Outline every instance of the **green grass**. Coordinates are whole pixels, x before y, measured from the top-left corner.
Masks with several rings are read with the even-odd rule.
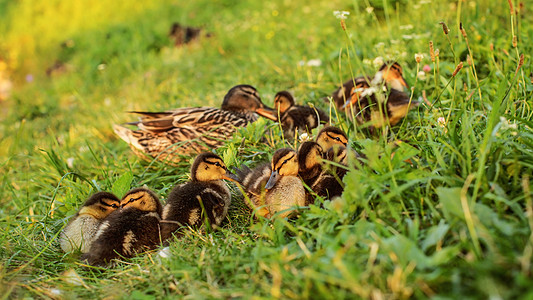
[[[533,213],[532,194],[533,147],[532,20],[528,5],[518,14],[510,15],[507,1],[333,1],[174,1],[168,0],[134,5],[125,1],[12,1],[0,0],[0,59],[7,62],[15,88],[10,99],[0,103],[0,293],[4,298],[43,297],[141,298],[185,296],[192,298],[399,298],[436,296],[442,298],[532,298]],[[56,239],[61,229],[88,196],[98,190],[121,191],[146,184],[164,199],[175,184],[187,180],[190,160],[176,167],[140,162],[113,132],[111,124],[134,120],[127,110],[157,110],[196,105],[219,106],[226,91],[235,84],[248,83],[257,87],[265,103],[271,105],[276,91],[289,89],[300,103],[311,102],[327,110],[327,104],[320,100],[351,75],[375,72],[372,62],[376,57],[400,61],[407,81],[413,88],[413,100],[425,102],[394,128],[369,137],[361,127],[345,122],[342,115],[334,120],[348,131],[353,147],[368,157],[366,164],[345,176],[346,190],[341,199],[304,209],[296,220],[255,220],[233,186],[235,197],[227,219],[219,230],[208,234],[191,230],[170,246],[171,259],[160,258],[156,252],[141,255],[111,270],[97,270],[81,265],[76,254],[63,254]],[[268,158],[275,149],[285,145],[276,126],[264,120],[245,129],[218,151],[230,166],[251,165]],[[203,27],[214,35],[182,48],[173,48],[166,35],[173,21]],[[67,65],[67,72],[47,77],[44,71],[58,59]],[[333,13],[335,9],[350,11],[344,32]],[[441,53],[434,64],[429,57],[429,41]],[[266,145],[261,140],[266,124],[273,132]],[[299,63],[320,58],[322,66],[310,67]],[[416,74],[426,64],[432,68],[424,78]],[[458,29],[461,21],[468,36],[468,45]],[[452,73],[461,60],[465,67],[453,78]],[[419,66],[414,59],[415,52],[425,54]],[[439,22],[445,22],[451,30],[446,37]],[[525,55],[523,66],[516,72],[521,53]],[[517,35],[517,48],[512,47],[513,35]],[[470,53],[474,66],[466,61]],[[25,82],[30,73],[34,81]],[[405,141],[397,147],[392,142]]]

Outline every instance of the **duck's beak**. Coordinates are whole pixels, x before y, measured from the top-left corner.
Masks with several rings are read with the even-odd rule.
[[[270,108],[265,106],[265,107],[258,108],[255,112],[261,116],[271,120],[276,121],[278,120],[277,116],[276,111]]]
[[[226,174],[222,176],[222,179],[224,179],[235,182],[239,183],[239,178],[234,174],[228,171],[226,171]]]
[[[277,170],[273,170],[275,171],[272,171],[271,175],[268,181],[265,186],[265,189],[268,190],[274,187],[277,182],[281,176],[280,176],[278,171]]]
[[[344,110],[347,106],[356,104],[357,103],[359,99],[359,95],[358,94],[354,94],[350,99],[345,102],[345,103],[341,108],[341,110]]]

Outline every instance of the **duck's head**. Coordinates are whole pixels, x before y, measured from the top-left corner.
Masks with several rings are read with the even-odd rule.
[[[81,215],[90,215],[97,219],[103,219],[111,213],[120,207],[120,200],[114,194],[106,192],[99,192],[92,195],[83,205],[78,214]]]
[[[325,151],[333,147],[341,147],[339,146],[345,147],[347,146],[348,140],[347,136],[344,131],[336,127],[330,126],[326,126],[317,134],[316,141],[321,147]]]
[[[121,201],[121,208],[134,208],[138,209],[142,211],[151,212],[157,212],[160,216],[162,212],[162,206],[160,201],[156,194],[148,188],[140,187],[131,190],[125,194]]]
[[[230,172],[228,170],[223,160],[217,155],[213,153],[209,152],[205,152],[198,155],[194,161],[191,167],[191,173],[192,181],[198,181],[202,182],[209,181],[225,179],[237,182],[238,180],[236,176]]]
[[[308,141],[301,144],[298,152],[298,156],[299,174],[303,177],[301,178],[307,177],[311,178],[316,176],[320,173],[323,154],[322,147],[317,143],[312,141]]]
[[[408,89],[409,87],[403,77],[403,70],[401,66],[396,62],[390,62],[382,65],[375,77],[381,76],[382,80],[391,88],[402,91],[406,88]]]
[[[274,102],[274,106],[277,111],[279,111],[279,114],[282,114],[295,104],[295,102],[293,96],[287,91],[279,91],[275,96]]]
[[[266,190],[273,188],[279,179],[283,176],[297,176],[299,168],[298,163],[297,152],[289,148],[284,148],[276,151],[273,156],[271,164],[272,172],[270,177],[265,187]]]
[[[268,107],[262,103],[261,99],[256,89],[250,85],[243,84],[232,87],[225,96],[221,108],[223,110],[239,112],[254,112],[260,115],[270,119],[276,119],[275,114],[273,109]]]
[[[369,90],[370,86],[368,82],[365,78],[356,78],[354,81],[354,86],[351,90],[349,96],[346,101],[344,105],[341,108],[341,110],[344,110],[347,106],[351,105],[355,105],[359,100],[362,97],[364,97],[364,94],[369,94]]]

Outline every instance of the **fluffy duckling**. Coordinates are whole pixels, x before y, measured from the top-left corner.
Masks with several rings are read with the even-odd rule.
[[[237,85],[230,89],[226,95],[220,109],[211,107],[181,108],[164,112],[132,112],[141,115],[140,121],[127,124],[137,126],[139,130],[132,130],[124,126],[114,125],[114,132],[129,144],[131,149],[140,157],[148,160],[158,159],[171,164],[178,162],[183,155],[197,154],[222,145],[226,139],[230,138],[237,129],[257,120],[257,114],[265,116],[270,119],[275,118],[273,110],[262,103],[256,89],[249,85]]]
[[[200,227],[204,222],[206,213],[210,226],[218,226],[225,218],[231,202],[231,194],[226,184],[223,179],[237,182],[237,177],[229,171],[221,158],[215,154],[208,151],[197,156],[191,167],[191,181],[175,187],[168,196],[167,203],[163,210],[162,219],[162,236],[163,240],[171,236],[171,234],[181,226],[187,225],[195,227]]]
[[[341,195],[344,189],[340,181],[343,179],[338,179],[323,168],[323,158],[324,154],[321,147],[317,142],[307,141],[301,145],[298,152],[299,168],[299,175],[304,183],[305,183],[314,193],[306,192],[306,205],[314,203],[315,199],[313,193],[326,199],[331,199]]]
[[[109,264],[113,259],[133,257],[137,253],[144,251],[153,249],[160,244],[160,217],[162,210],[162,206],[157,196],[151,190],[144,188],[137,188],[128,192],[121,201],[121,209],[115,211],[108,216],[100,226],[93,242],[88,252],[82,255],[81,259],[86,261],[92,265],[103,266]]]
[[[330,126],[326,126],[320,130],[317,135],[315,141],[319,144],[323,151],[326,151],[333,147],[347,146],[348,140],[346,133],[342,130],[336,127]]]
[[[293,211],[287,210],[294,206],[301,206],[305,205],[305,192],[301,180],[297,177],[298,173],[298,166],[297,151],[287,148],[277,150],[274,154],[270,164],[263,164],[252,170],[245,166],[237,171],[237,176],[250,200],[247,204],[253,209],[258,209],[256,215],[269,218],[280,211],[284,211],[278,215],[281,217],[287,217],[291,215]]]
[[[105,218],[120,207],[120,200],[114,194],[106,192],[98,192],[89,197],[80,209],[71,219],[60,235],[60,246],[63,251],[68,252],[78,249],[83,253],[87,253],[96,236],[99,227]]]
[[[376,74],[369,85],[364,82],[352,89],[350,97],[343,107],[349,119],[355,118],[360,123],[371,121],[374,128],[378,128],[388,124],[392,126],[397,124],[402,118],[406,116],[409,110],[417,106],[419,102],[412,102],[409,96],[404,91],[408,86],[403,76],[403,70],[397,62],[384,64]]]
[[[294,135],[295,130],[310,132],[311,129],[318,127],[321,123],[325,123],[329,122],[329,117],[325,112],[317,108],[313,108],[308,106],[296,105],[293,96],[287,91],[281,91],[276,94],[274,102],[275,109],[276,109],[279,116],[279,120],[286,136],[289,137]],[[274,121],[278,121],[277,117]]]
[[[365,88],[370,87],[370,84],[366,77],[362,76],[350,79],[343,83],[341,87],[334,91],[331,96],[338,110],[344,110],[345,104],[351,97],[350,97],[354,89]]]

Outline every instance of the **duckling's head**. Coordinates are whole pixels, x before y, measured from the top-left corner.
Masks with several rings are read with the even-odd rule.
[[[337,146],[339,147],[334,147],[330,148],[326,151],[324,156],[326,160],[331,161],[345,165],[347,165],[347,157],[348,151],[347,153],[347,148],[343,146]]]
[[[382,65],[378,72],[381,76],[384,82],[390,87],[397,90],[403,91],[404,88],[409,88],[403,76],[403,70],[401,66],[396,62],[390,62]]]
[[[297,176],[299,168],[298,163],[297,152],[289,148],[284,148],[276,151],[273,156],[271,164],[272,170],[271,175],[266,185],[265,184],[265,189],[269,189],[273,188],[278,180],[283,176]]]
[[[348,140],[347,135],[340,129],[336,127],[330,126],[326,126],[317,134],[316,141],[322,148],[325,151],[333,147],[341,146],[346,147]]]
[[[298,157],[299,173],[302,177],[311,178],[317,176],[321,171],[321,165],[323,154],[322,148],[317,142],[308,141],[301,144],[298,153]]]
[[[209,152],[205,152],[198,155],[195,160],[191,167],[191,173],[192,181],[206,181],[219,180],[224,179],[234,181],[238,181],[237,177],[233,173],[229,172],[223,160],[217,155],[213,153]]]
[[[225,96],[222,104],[221,109],[224,110],[238,112],[254,112],[260,115],[268,118],[273,120],[277,120],[273,110],[262,103],[261,99],[256,89],[250,85],[243,84],[232,87]]]
[[[274,105],[276,110],[278,110],[280,114],[282,114],[292,106],[296,103],[295,102],[293,96],[287,91],[281,91],[276,94],[274,101]]]
[[[79,215],[90,215],[97,219],[103,219],[111,213],[120,207],[120,200],[114,194],[106,192],[99,192],[92,195],[83,205],[78,214]]]
[[[156,194],[152,191],[144,187],[140,187],[131,190],[125,194],[121,201],[121,208],[134,208],[138,209],[142,211],[151,212],[157,212],[160,216],[162,212],[162,206],[160,201]]]

